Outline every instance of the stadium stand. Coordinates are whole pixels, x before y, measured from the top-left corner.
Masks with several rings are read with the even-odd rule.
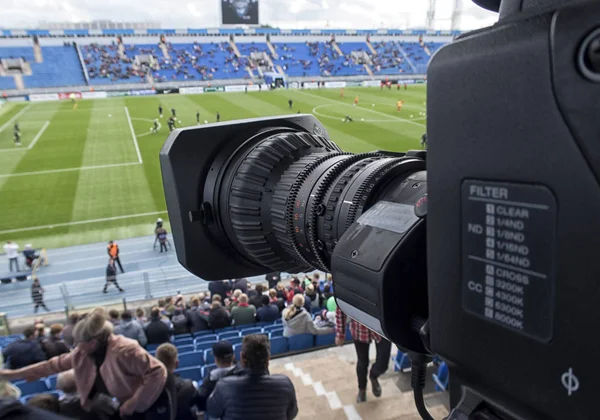
[[[246,39],[242,37],[237,41],[226,41],[221,37],[216,42],[206,36],[199,36],[191,43],[183,38],[173,37],[171,42],[161,45],[156,38],[131,43],[117,44],[114,40],[101,42],[91,37],[89,41],[84,37],[78,38],[77,43],[64,42],[63,46],[41,45],[42,62],[36,62],[33,46],[4,45],[0,40],[0,58],[22,58],[26,63],[22,72],[23,88],[43,88],[63,86],[98,86],[110,84],[156,83],[225,80],[232,79],[251,80],[262,77],[263,72],[272,71],[292,77],[317,77],[371,76],[405,74],[423,74],[432,54],[445,44],[431,40],[423,41],[412,38],[395,39],[390,37],[372,39],[370,46],[367,40],[352,41],[345,37],[343,42],[337,42],[329,37],[325,40],[312,37],[306,38],[299,35],[290,37],[289,41],[282,42],[280,37],[274,42],[264,42],[265,38]],[[0,70],[0,90],[10,90],[18,88],[13,72],[5,75]]]

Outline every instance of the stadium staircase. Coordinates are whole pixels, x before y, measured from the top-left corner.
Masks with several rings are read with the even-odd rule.
[[[266,44],[270,51],[273,58],[277,60],[278,58],[279,60],[279,56],[277,53],[275,48],[269,39]]]
[[[367,46],[371,52],[371,54],[376,55],[377,55],[377,52],[373,47],[370,41],[368,41],[366,42]]]
[[[87,84],[89,84],[89,76],[86,65],[85,64],[81,50],[78,44],[74,42],[74,44],[81,67],[86,83]]]
[[[41,48],[39,44],[35,43],[34,44],[33,48],[34,58],[36,63],[42,63],[43,61],[43,56]]]
[[[237,46],[233,40],[229,40],[229,43],[234,52],[238,58],[241,57],[241,54]]]
[[[332,47],[338,54],[342,55],[344,54],[338,45],[336,41],[332,41],[331,43]]]
[[[269,370],[273,374],[282,374],[289,377],[295,387],[299,411],[297,419],[311,420],[315,418],[322,420],[361,419],[368,420],[372,419],[383,420],[416,420],[421,418],[416,412],[411,391],[402,392],[395,383],[399,374],[389,372],[380,378],[380,382],[383,392],[381,398],[375,398],[370,390],[370,383],[367,392],[367,402],[356,404],[357,387],[356,378],[356,370],[354,362],[344,359],[334,351],[323,357],[314,357],[301,362],[286,362],[282,358],[282,364],[277,364],[278,360],[274,360]],[[442,418],[448,415],[446,408],[438,401],[434,401],[430,399],[427,404],[430,412],[434,418]],[[370,356],[375,356],[373,350]]]
[[[23,79],[23,75],[21,74],[18,74],[14,75],[14,83],[16,88],[19,89],[25,89],[25,85]]]
[[[125,50],[125,46],[121,43],[119,43],[118,48],[118,54],[121,59],[125,57],[126,55]]]
[[[404,62],[408,64],[411,68],[413,73],[416,73],[416,67],[415,65],[409,57],[408,55],[402,46],[398,43],[397,42],[397,47],[400,52],[404,58]]]
[[[163,53],[164,58],[169,59],[171,59],[168,48],[167,47],[164,43],[161,43],[160,46],[160,48]]]
[[[364,67],[367,73],[371,76],[375,75],[374,74],[372,70],[368,64],[364,64]]]

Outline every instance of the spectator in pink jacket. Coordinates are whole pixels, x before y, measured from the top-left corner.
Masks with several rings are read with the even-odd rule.
[[[163,364],[151,356],[134,340],[113,334],[112,324],[107,321],[105,311],[101,308],[96,308],[92,313],[75,325],[73,335],[76,346],[72,352],[60,355],[49,360],[15,370],[0,370],[0,377],[10,380],[23,378],[31,381],[73,369],[82,407],[87,411],[102,412],[109,416],[119,413],[122,419],[132,420],[145,419],[170,419],[170,413],[177,408],[172,405],[173,379],[168,377],[167,371]]]

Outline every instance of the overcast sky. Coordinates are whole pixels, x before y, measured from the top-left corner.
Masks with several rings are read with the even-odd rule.
[[[96,20],[131,21],[158,21],[163,28],[202,28],[219,26],[219,13],[220,0],[51,0],[0,0],[2,9],[0,27],[13,28],[23,28],[38,27],[41,21],[54,22],[76,22]],[[425,0],[260,0],[260,23],[285,28],[383,28],[424,27],[429,2]],[[489,25],[496,20],[495,14],[483,10],[472,4],[470,0],[462,0],[463,14],[461,21],[461,29],[473,29]],[[454,0],[437,0],[435,27],[439,29],[449,29]]]

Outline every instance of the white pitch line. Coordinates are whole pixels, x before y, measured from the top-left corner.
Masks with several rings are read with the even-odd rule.
[[[142,164],[143,162],[139,147],[135,133],[130,116],[129,112],[127,107],[126,106],[124,107],[128,122],[132,137],[135,147],[138,158],[139,163]]]
[[[162,214],[166,214],[166,211],[157,211],[155,212],[141,213],[96,219],[77,221],[40,226],[12,229],[0,231],[0,234],[13,233],[27,231],[31,231],[61,227],[95,223],[132,218],[142,217],[146,216]]]
[[[131,162],[127,163],[111,164],[102,165],[88,166],[72,168],[65,168],[61,169],[47,170],[27,172],[7,174],[0,174],[0,179],[5,178],[25,176],[58,173],[85,170],[101,169],[108,168],[130,166],[137,165],[141,164],[138,162]]]
[[[26,106],[3,125],[0,128],[0,132],[1,132],[8,127],[17,119],[27,110],[31,107],[31,104],[29,104]]]
[[[46,121],[44,125],[27,148],[29,150],[33,148],[36,143],[43,134],[45,130],[46,130],[50,123],[50,121]]]

